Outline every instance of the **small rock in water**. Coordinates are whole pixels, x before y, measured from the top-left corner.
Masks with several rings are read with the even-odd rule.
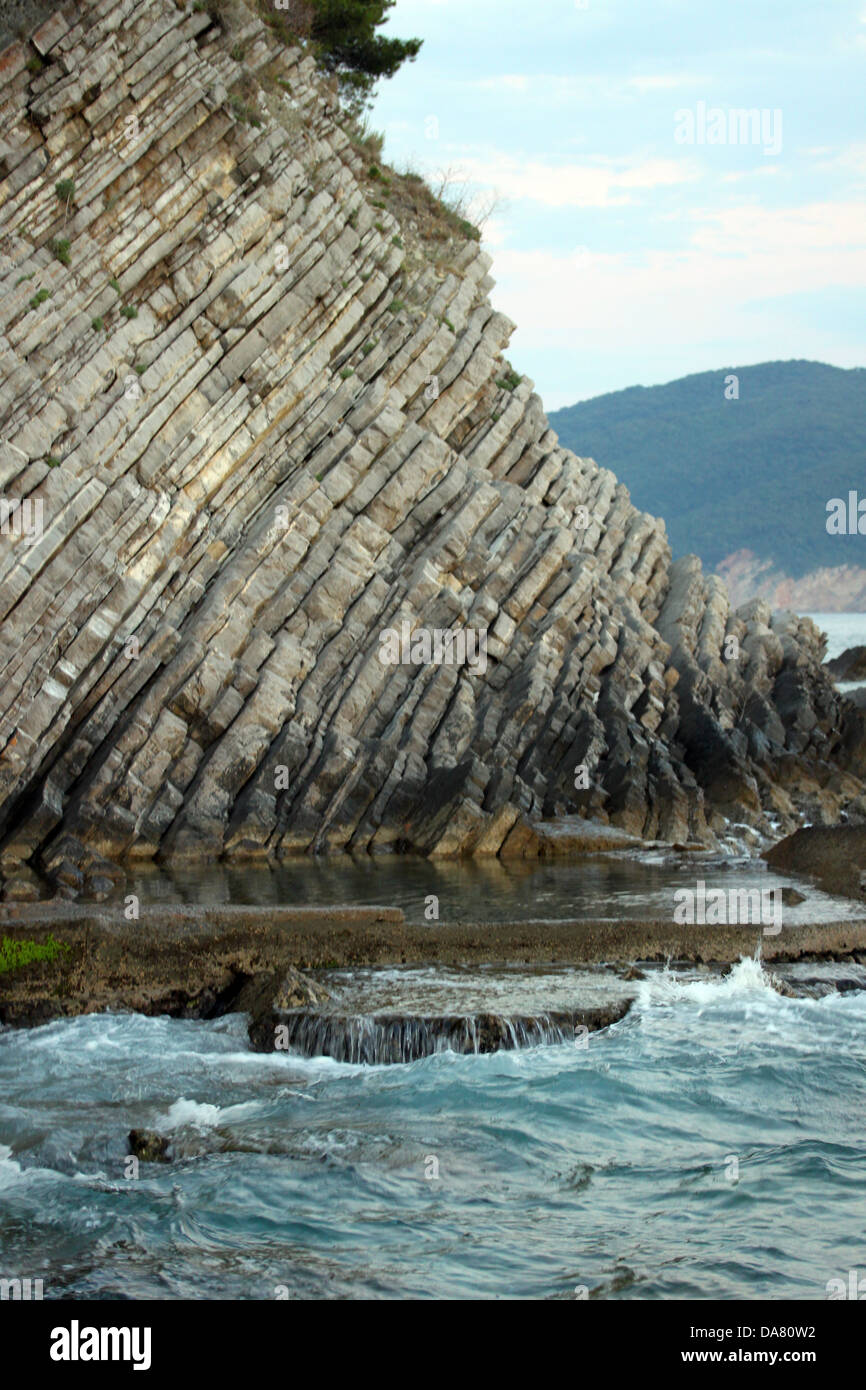
[[[97,875],[87,878],[85,885],[85,893],[86,897],[98,902],[105,901],[113,893],[115,885],[111,880],[102,875]]]
[[[645,980],[647,977],[645,972],[636,966],[631,966],[622,974],[621,978],[626,981]]]
[[[293,967],[288,967],[286,971],[256,974],[244,984],[231,1006],[234,1011],[249,1014],[249,1035],[254,1047],[260,1050],[269,1050],[273,1047],[274,1026],[283,1015],[299,1009],[317,1008],[330,998],[329,992]]]
[[[791,998],[795,998],[799,997],[797,991],[793,988],[791,984],[775,975],[770,974],[768,978],[772,988],[778,993],[784,997]]]
[[[790,886],[784,886],[781,891],[781,897],[782,903],[786,906],[793,906],[806,901],[806,896]]]
[[[279,1012],[301,1008],[316,1007],[331,997],[326,989],[293,967],[288,967],[284,972],[265,972],[253,976],[243,986],[235,999],[233,1007],[235,1011],[249,1013],[255,1016],[264,1011]]]
[[[319,1005],[330,998],[330,993],[325,987],[313,981],[293,967],[289,967],[286,973],[281,979],[273,996],[272,1007],[278,1011]]]
[[[128,1140],[130,1148],[130,1153],[142,1161],[151,1162],[170,1162],[168,1155],[169,1140],[155,1131],[143,1129],[132,1129],[129,1133]]]

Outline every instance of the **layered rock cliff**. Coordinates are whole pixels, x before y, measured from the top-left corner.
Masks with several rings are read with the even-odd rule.
[[[97,872],[104,858],[411,848],[430,854],[521,852],[531,819],[579,812],[647,837],[711,842],[727,819],[794,828],[803,810],[825,819],[858,802],[865,765],[861,720],[820,671],[821,638],[812,624],[756,603],[732,613],[724,586],[690,558],[672,565],[663,522],[636,510],[611,472],[560,447],[535,392],[502,358],[514,325],[490,306],[490,259],[402,179],[400,195],[341,117],[333,92],[300,49],[286,50],[253,15],[229,32],[203,8],[160,0],[102,0],[66,7],[0,57],[0,278],[2,497],[28,501],[0,539],[4,679],[0,688],[1,859]],[[409,627],[487,631],[487,664],[383,664],[380,633]]]

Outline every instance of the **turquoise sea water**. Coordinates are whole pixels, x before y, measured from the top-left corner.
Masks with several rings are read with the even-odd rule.
[[[826,1299],[828,1281],[866,1270],[866,990],[793,1000],[772,990],[758,963],[746,960],[725,978],[658,972],[628,988],[636,999],[627,1018],[578,1047],[569,1043],[477,1056],[444,1051],[406,1065],[366,1066],[251,1052],[240,1016],[209,1023],[101,1014],[0,1035],[0,1278],[42,1278],[45,1298],[274,1298]],[[437,894],[441,921],[670,916],[675,888],[700,876],[711,886],[772,886],[786,882],[736,852],[744,828],[732,827],[729,863],[666,854],[599,858],[575,864],[454,865],[392,859],[287,862],[270,873],[223,866],[140,874],[133,887],[147,901],[266,903],[390,903],[422,922],[426,895]],[[423,971],[337,972],[331,981],[351,1009],[528,1010],[602,1004],[624,989],[612,974],[546,969],[471,975],[428,967]],[[129,1167],[127,1134],[135,1126],[158,1129],[172,1140],[173,1162]],[[785,912],[789,924],[859,915],[857,905],[827,897],[803,882],[806,902]],[[863,639],[863,615],[829,615],[830,656]]]
[[[480,1056],[441,1053],[407,1065],[367,1067],[250,1053],[241,1017],[205,1023],[101,1015],[0,1035],[0,1274],[44,1278],[45,1297],[328,1298],[335,1297],[824,1299],[828,1280],[866,1266],[866,992],[835,994],[820,1000],[781,998],[751,960],[726,977],[684,978],[663,971],[640,983],[632,1014],[582,1047],[568,1044]],[[171,1164],[141,1164],[138,1177],[127,1176],[126,1134],[132,1125],[158,1128],[173,1138],[177,1156]]]
[[[838,613],[813,612],[805,615],[811,618],[827,635],[827,645],[826,660],[830,660],[840,655],[849,648],[866,643],[866,614],[862,613],[844,612]]]

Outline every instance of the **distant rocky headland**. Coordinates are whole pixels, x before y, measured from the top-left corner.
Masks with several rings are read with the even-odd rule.
[[[746,602],[755,597],[766,600],[774,609],[786,608],[823,613],[866,611],[866,569],[852,565],[821,567],[795,578],[769,560],[761,560],[750,550],[744,549],[728,555],[717,567],[717,571],[724,581],[734,603]]]
[[[204,6],[161,0],[106,0],[64,7],[0,56],[0,338],[2,495],[7,504],[0,550],[4,676],[0,697],[0,863],[9,895],[27,897],[37,881],[69,894],[105,894],[128,859],[254,858],[306,852],[411,850],[426,855],[539,854],[538,822],[580,816],[640,838],[714,846],[732,821],[769,835],[865,813],[866,723],[822,669],[823,638],[812,623],[758,601],[733,610],[725,585],[691,556],[673,563],[663,521],[637,509],[611,471],[561,446],[532,384],[504,357],[514,325],[489,304],[491,262],[473,228],[449,215],[417,178],[388,170],[303,48],[287,49],[254,14],[230,25]],[[448,631],[483,635],[484,660],[459,660],[430,637]],[[419,635],[398,662],[381,660],[383,633],[404,631]]]

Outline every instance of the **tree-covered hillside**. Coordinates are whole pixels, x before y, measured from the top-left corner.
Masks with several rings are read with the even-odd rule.
[[[815,362],[797,360],[701,373],[653,388],[635,387],[601,396],[552,413],[550,419],[562,442],[581,456],[590,456],[616,473],[640,508],[665,518],[675,556],[694,551],[713,568],[730,553],[745,547],[797,577],[819,566],[866,565],[866,535],[830,535],[827,530],[827,502],[855,490],[866,500],[866,369],[843,370]],[[738,399],[726,399],[726,377],[737,376]]]

